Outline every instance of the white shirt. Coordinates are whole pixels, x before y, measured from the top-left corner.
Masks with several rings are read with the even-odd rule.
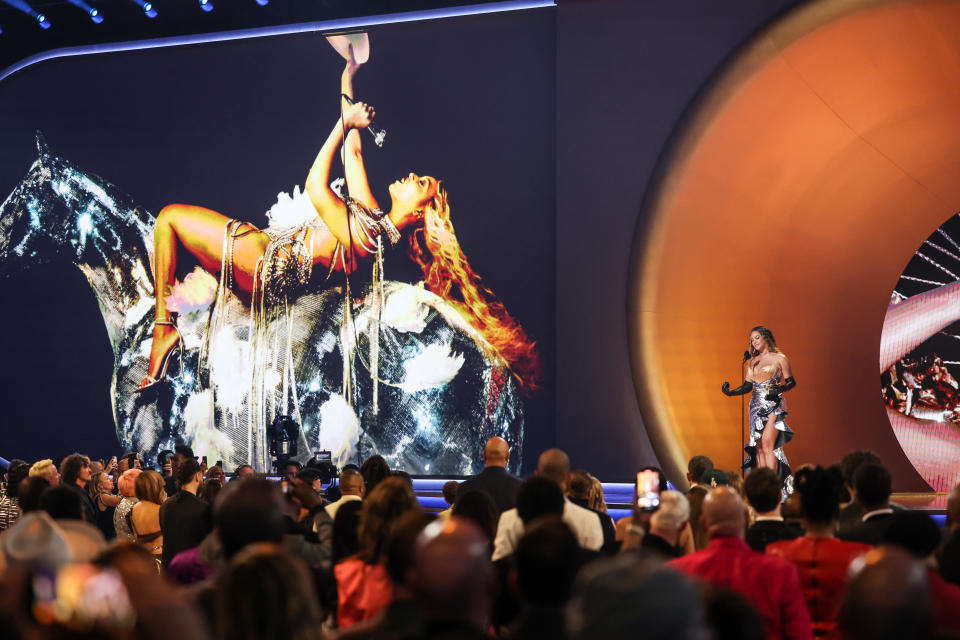
[[[324,509],[331,519],[335,519],[336,513],[341,506],[346,503],[352,501],[359,501],[363,499],[359,496],[353,495],[343,495],[340,499],[325,506]]]
[[[594,512],[576,505],[565,499],[564,510],[561,519],[571,528],[581,547],[593,550],[599,550],[603,544],[603,532],[598,514]],[[524,526],[515,508],[502,513],[499,520],[492,559],[496,561],[513,553],[519,540],[523,536]]]
[[[864,522],[876,515],[889,514],[893,514],[894,512],[892,508],[882,508],[877,510],[871,511],[864,514],[861,521]]]

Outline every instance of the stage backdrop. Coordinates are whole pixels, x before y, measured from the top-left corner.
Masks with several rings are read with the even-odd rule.
[[[635,240],[629,311],[634,378],[645,423],[661,462],[675,478],[682,478],[687,457],[704,452],[723,468],[736,469],[741,461],[741,399],[722,396],[720,382],[741,383],[740,361],[751,326],[769,326],[792,363],[798,387],[789,393],[790,411],[787,421],[797,434],[786,450],[792,463],[834,463],[850,449],[869,447],[881,455],[901,490],[944,490],[959,480],[957,459],[930,466],[930,457],[942,458],[945,449],[934,445],[937,434],[890,425],[876,378],[890,363],[878,363],[885,313],[904,267],[924,240],[960,208],[960,69],[960,5],[948,2],[813,2],[791,12],[760,32],[714,77],[676,133],[645,200]]]
[[[79,56],[42,62],[17,72],[0,83],[0,182],[5,194],[18,185],[36,158],[35,131],[43,131],[51,154],[111,183],[151,215],[172,202],[202,205],[262,227],[278,193],[303,184],[314,157],[338,116],[339,81],[343,63],[320,32]],[[474,270],[536,343],[543,371],[538,389],[521,397],[525,466],[554,441],[554,100],[555,14],[550,8],[368,27],[372,54],[355,78],[356,97],[377,107],[376,126],[388,132],[382,149],[363,131],[364,157],[375,196],[388,205],[386,185],[412,171],[439,177],[449,193],[452,219],[459,241]],[[111,407],[120,392],[110,386],[115,362],[105,324],[85,276],[66,260],[47,261],[42,246],[26,271],[8,254],[0,289],[5,311],[0,320],[0,346],[6,363],[0,374],[0,456],[33,460],[79,450],[99,457],[121,452]],[[415,284],[420,276],[416,267],[397,250],[387,257],[386,278]],[[96,231],[80,225],[80,243]]]

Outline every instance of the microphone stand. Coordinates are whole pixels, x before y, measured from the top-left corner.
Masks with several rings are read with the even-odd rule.
[[[744,465],[746,452],[745,451],[745,422],[746,418],[745,405],[745,395],[741,395],[741,438],[740,451],[741,463],[740,467],[741,475],[744,479],[746,474],[745,472]],[[743,355],[743,358],[740,364],[741,374],[743,373],[743,365],[749,360],[750,356],[749,350],[746,350]],[[745,380],[745,376],[743,376],[744,382]]]

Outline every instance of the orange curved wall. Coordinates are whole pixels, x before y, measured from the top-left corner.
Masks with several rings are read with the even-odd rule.
[[[661,462],[674,479],[682,478],[688,456],[705,452],[723,469],[737,469],[740,462],[740,401],[720,394],[721,381],[741,382],[739,362],[751,326],[769,326],[792,363],[798,387],[789,393],[789,423],[797,435],[786,451],[792,463],[834,463],[850,449],[868,447],[878,452],[892,472],[897,490],[929,490],[900,449],[880,399],[878,356],[881,326],[891,293],[904,266],[928,234],[960,209],[960,38],[960,4],[947,2],[856,3],[820,2],[794,12],[753,40],[705,93],[660,168],[660,182],[648,198],[634,247],[634,269],[629,294],[634,377],[644,419]]]

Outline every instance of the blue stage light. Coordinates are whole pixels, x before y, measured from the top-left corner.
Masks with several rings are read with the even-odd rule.
[[[1,0],[6,4],[28,15],[35,20],[40,27],[44,29],[49,29],[51,25],[44,14],[38,12],[34,9],[24,0]]]
[[[269,5],[269,0],[255,0],[258,5],[261,6],[266,6],[268,3]]]
[[[104,19],[98,9],[90,5],[84,0],[68,0],[69,3],[81,9],[87,13],[93,23],[99,24],[102,23]]]
[[[214,7],[210,0],[199,0],[200,7],[203,11],[208,12],[212,11]]]
[[[51,25],[49,21],[43,13],[37,13],[35,18],[39,26],[44,29],[49,29]]]

